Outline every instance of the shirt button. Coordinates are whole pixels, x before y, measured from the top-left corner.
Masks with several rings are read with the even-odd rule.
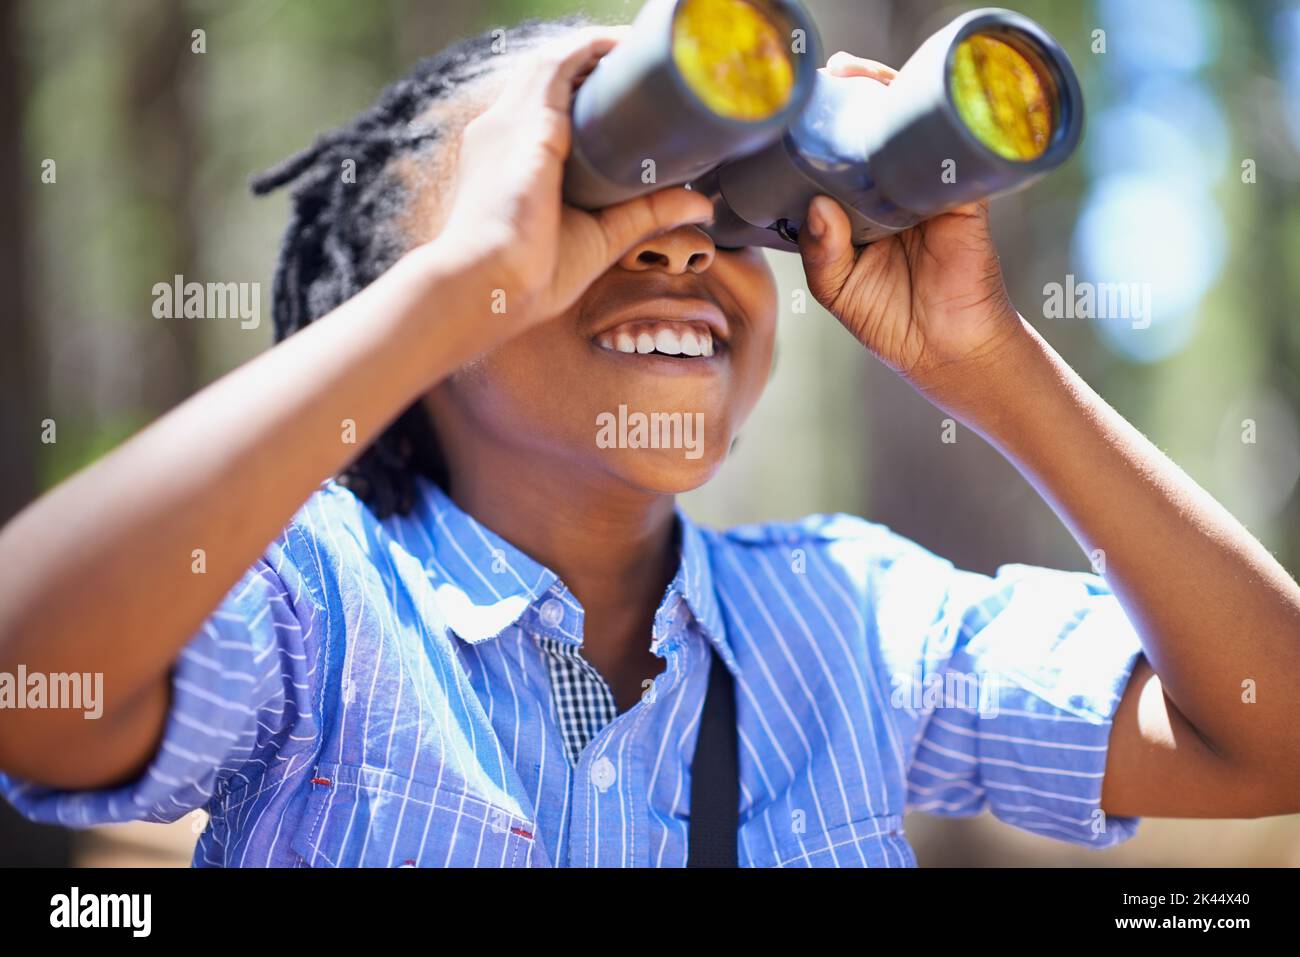
[[[613,764],[608,757],[602,756],[593,763],[590,772],[590,778],[592,783],[599,791],[604,792],[615,782],[616,772]]]
[[[564,606],[559,600],[552,598],[544,602],[541,606],[539,612],[540,617],[543,623],[550,627],[558,627],[564,618]]]

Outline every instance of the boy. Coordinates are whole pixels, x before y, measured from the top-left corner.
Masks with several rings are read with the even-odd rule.
[[[363,116],[262,180],[261,190],[296,180],[293,218],[275,282],[276,345],[32,505],[1,533],[0,671],[104,673],[103,719],[52,711],[6,712],[0,738],[3,792],[24,814],[73,826],[210,811],[194,863],[225,866],[680,865],[688,862],[692,757],[710,669],[716,657],[735,682],[740,794],[737,863],[745,866],[914,865],[900,822],[905,808],[995,815],[1038,833],[1101,847],[1129,837],[1139,815],[1252,817],[1300,810],[1300,735],[1284,689],[1300,680],[1300,589],[1259,543],[1091,391],[1008,303],[982,203],[855,252],[844,212],[823,196],[811,206],[800,248],[810,291],[861,344],[1008,456],[1053,505],[1086,549],[1105,549],[1108,578],[1016,567],[991,578],[962,572],[878,526],[842,515],[716,533],[691,524],[672,499],[714,473],[768,377],[777,307],[772,277],[756,249],[719,250],[697,226],[711,215],[705,199],[675,188],[592,214],[560,203],[571,90],[618,38],[614,31],[531,23],[508,33],[502,58],[480,36],[421,64]],[[597,424],[618,408],[703,417],[702,455],[597,442]],[[827,69],[888,84],[888,67],[838,53]],[[930,694],[953,676],[978,682],[974,701]],[[355,189],[338,176],[344,158],[358,160]],[[1258,703],[1242,703],[1244,680],[1259,683]]]

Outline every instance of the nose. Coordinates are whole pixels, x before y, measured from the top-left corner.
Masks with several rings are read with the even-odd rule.
[[[685,225],[666,232],[642,242],[631,249],[618,261],[621,267],[630,271],[646,271],[658,269],[671,274],[702,273],[710,267],[716,254],[715,246],[709,236],[695,226]]]

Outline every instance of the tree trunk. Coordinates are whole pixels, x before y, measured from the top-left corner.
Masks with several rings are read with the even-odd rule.
[[[0,4],[0,183],[6,184],[0,195],[0,284],[5,309],[0,319],[5,341],[0,351],[0,489],[0,525],[38,494],[40,482],[39,472],[44,384],[38,338],[38,316],[30,282],[35,244],[29,242],[31,197],[41,188],[40,167],[23,155],[23,101],[25,88],[21,56],[22,46],[19,3]],[[19,817],[7,803],[0,801],[0,866],[69,866],[72,858],[72,833],[59,828],[34,825]]]

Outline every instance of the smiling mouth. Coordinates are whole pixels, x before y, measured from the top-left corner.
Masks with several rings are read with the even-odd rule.
[[[706,322],[675,320],[637,320],[624,323],[595,337],[595,343],[605,350],[627,354],[656,355],[680,359],[709,358],[715,355],[715,342],[713,333]]]

